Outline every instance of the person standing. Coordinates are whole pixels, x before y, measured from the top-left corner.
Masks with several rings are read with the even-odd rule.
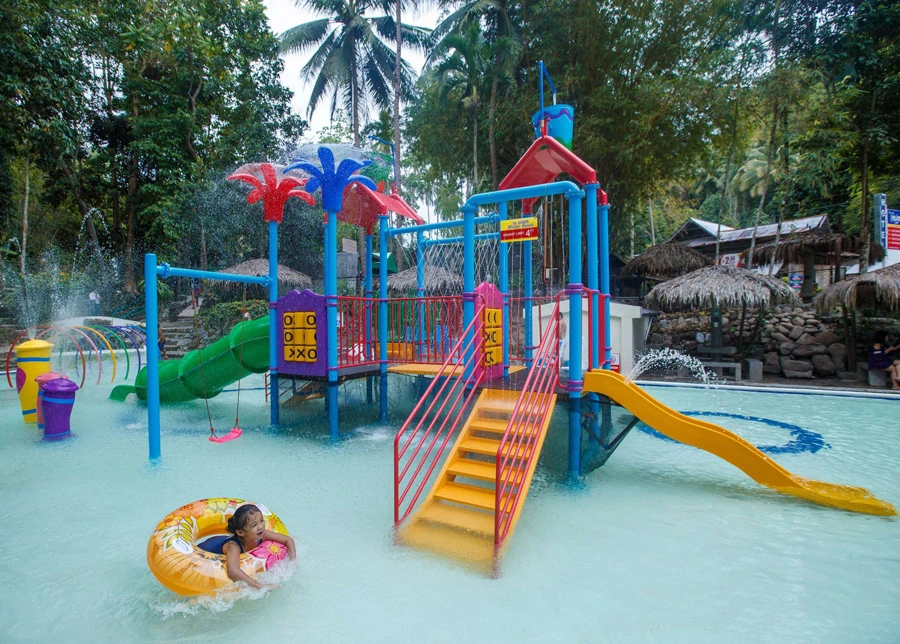
[[[91,310],[91,315],[99,315],[100,309],[100,294],[96,290],[92,290],[89,294],[89,299]]]

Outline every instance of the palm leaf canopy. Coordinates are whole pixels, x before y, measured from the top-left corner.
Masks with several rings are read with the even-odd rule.
[[[832,310],[838,306],[842,306],[851,311],[862,305],[869,304],[879,305],[892,310],[900,310],[900,264],[896,264],[877,270],[849,277],[825,289],[814,298],[813,302],[819,311]]]
[[[693,310],[738,308],[745,306],[752,308],[764,308],[780,303],[799,304],[800,300],[794,290],[779,280],[736,267],[716,265],[705,267],[657,285],[647,295],[644,300],[645,306],[669,311],[674,310]]]
[[[438,266],[425,264],[424,286],[426,294],[431,295],[456,294],[461,292],[463,288],[463,277]],[[404,293],[417,289],[417,267],[413,266],[409,268],[390,276],[388,280],[388,289],[395,293]]]
[[[628,262],[622,269],[622,275],[634,275],[662,279],[670,279],[713,264],[710,259],[698,251],[685,245],[672,243],[662,243],[650,247],[645,252]]]
[[[807,230],[802,232],[792,234],[780,240],[776,249],[774,241],[756,247],[753,253],[753,263],[759,264],[771,261],[773,249],[775,249],[775,260],[787,263],[802,263],[805,255],[811,252],[818,256],[826,256],[830,264],[843,253],[858,253],[861,246],[861,241],[859,237],[837,233],[818,230]],[[880,245],[870,244],[870,260],[879,261],[884,258],[884,250]],[[744,256],[750,255],[748,250]]]

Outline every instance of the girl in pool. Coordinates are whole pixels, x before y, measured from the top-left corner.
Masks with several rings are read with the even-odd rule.
[[[228,577],[234,581],[242,581],[255,588],[276,588],[278,585],[262,585],[240,569],[240,555],[255,548],[264,541],[273,541],[285,545],[288,555],[292,560],[296,558],[295,544],[292,537],[265,529],[265,519],[258,507],[252,504],[239,506],[228,522],[227,529],[231,536],[221,536],[211,537],[198,546],[202,549],[215,554],[224,554],[226,558],[226,570]]]
[[[875,333],[873,345],[869,348],[868,357],[868,368],[871,370],[881,369],[889,373],[892,383],[892,388],[900,391],[900,360],[896,359],[896,351],[900,349],[900,345],[896,346],[889,346],[887,332],[882,330]]]

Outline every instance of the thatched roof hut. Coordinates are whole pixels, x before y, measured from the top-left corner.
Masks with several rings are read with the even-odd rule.
[[[444,295],[461,293],[463,288],[463,277],[438,266],[426,264],[424,278],[425,294],[430,295]],[[397,293],[413,291],[417,288],[417,267],[413,266],[409,268],[390,276],[388,280],[388,290]]]
[[[711,260],[701,253],[685,245],[673,243],[661,243],[650,247],[645,252],[629,261],[622,269],[622,276],[632,275],[660,279],[668,279],[680,276],[695,270],[712,264]]]
[[[861,241],[859,237],[837,233],[818,230],[812,230],[791,234],[781,239],[775,252],[775,260],[787,263],[803,263],[806,255],[812,254],[832,264],[844,253],[858,254],[861,246]],[[768,263],[772,258],[772,253],[775,246],[774,241],[756,247],[753,253],[753,264]],[[870,260],[879,262],[884,256],[884,250],[879,244],[870,244]],[[750,256],[748,250],[744,257]]]
[[[312,287],[312,280],[304,274],[279,264],[278,269],[278,276],[279,290],[304,289]],[[262,259],[253,259],[219,271],[228,274],[259,277],[268,275],[269,265],[268,260]],[[216,287],[224,292],[232,293],[242,290],[244,285],[237,282],[218,282]],[[262,286],[247,284],[248,293],[252,292],[255,298],[261,292],[266,292]]]
[[[690,310],[738,308],[745,306],[749,308],[767,307],[779,303],[799,304],[799,299],[794,290],[779,280],[739,268],[718,265],[705,267],[657,285],[647,295],[644,300],[645,306],[666,310]]]
[[[863,304],[876,304],[892,310],[900,310],[900,264],[895,264],[874,271],[851,276],[825,289],[816,296],[813,301],[818,311],[832,310],[838,306],[842,306],[851,311]]]

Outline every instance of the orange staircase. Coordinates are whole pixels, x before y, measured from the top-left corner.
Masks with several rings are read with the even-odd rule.
[[[438,552],[479,568],[493,567],[495,554],[495,529],[498,524],[508,527],[505,537],[511,535],[523,508],[546,434],[556,398],[556,394],[540,394],[535,397],[536,408],[527,412],[514,429],[513,440],[502,444],[521,392],[485,389],[478,399],[425,500],[398,533],[399,539],[403,544]],[[504,494],[498,498],[498,487],[504,487]],[[520,499],[519,503],[512,504],[512,498]]]

